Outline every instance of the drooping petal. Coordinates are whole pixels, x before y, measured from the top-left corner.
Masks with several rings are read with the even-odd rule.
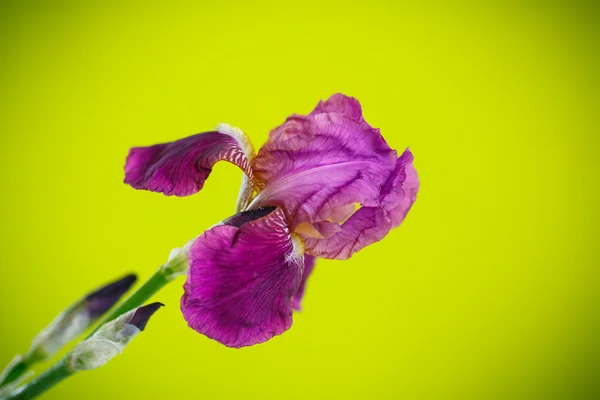
[[[301,282],[303,271],[303,251],[300,239],[295,235],[291,235],[282,209],[266,209],[248,211],[208,230],[195,241],[190,250],[190,267],[181,302],[182,313],[191,328],[229,347],[243,347],[263,342],[286,331],[292,325],[292,298],[296,293]]]
[[[314,223],[328,219],[341,206],[354,203],[360,203],[364,205],[374,205],[379,197],[381,189],[390,174],[395,168],[396,152],[389,147],[378,130],[371,127],[364,121],[347,117],[339,113],[321,113],[302,120],[302,130],[296,126],[298,121],[293,119],[294,131],[297,127],[301,133],[292,138],[282,135],[271,135],[270,139],[260,150],[253,163],[254,173],[260,181],[265,182],[264,188],[254,200],[252,206],[279,205],[284,209],[293,230],[303,222]],[[301,148],[297,148],[299,141],[306,142]],[[289,142],[295,140],[294,146],[288,147]],[[290,119],[284,125],[290,124]]]
[[[292,307],[296,310],[301,311],[301,304],[304,294],[306,287],[306,283],[314,268],[316,261],[316,257],[310,256],[312,255],[305,254],[304,259],[304,270],[302,278],[301,283],[296,293],[292,299]]]
[[[306,251],[312,255],[325,258],[346,259],[364,247],[380,240],[393,228],[398,226],[403,220],[415,201],[419,186],[418,177],[412,164],[413,158],[411,151],[407,150],[397,160],[396,167],[384,185],[379,198],[379,203],[375,206],[364,206],[357,210],[347,221],[342,224],[339,232],[328,238],[316,238],[301,234],[305,242]]]
[[[173,142],[146,147],[136,147],[131,149],[126,161],[124,182],[137,189],[161,192],[166,195],[185,196],[193,194],[201,190],[215,163],[221,160],[227,161],[240,167],[249,178],[254,179],[247,154],[248,150],[239,138],[227,131],[223,133],[214,131],[198,134]]]

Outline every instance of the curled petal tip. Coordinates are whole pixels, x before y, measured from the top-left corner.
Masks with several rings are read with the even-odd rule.
[[[159,144],[147,147],[136,147],[131,149],[126,161],[124,182],[136,189],[140,189],[163,193],[164,195],[187,196],[193,194],[201,190],[213,167],[217,162],[223,160],[237,165],[252,181],[253,175],[249,160],[236,135],[217,132],[206,132],[168,143]]]
[[[415,161],[414,160],[414,156],[410,149],[411,148],[406,148],[405,150],[400,157],[400,161],[406,163]]]

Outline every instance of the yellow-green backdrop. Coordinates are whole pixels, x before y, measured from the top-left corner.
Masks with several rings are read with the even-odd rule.
[[[259,147],[269,131],[291,113],[308,113],[320,99],[339,91],[360,99],[367,121],[380,129],[393,148],[411,147],[422,184],[416,204],[401,227],[348,261],[320,261],[308,285],[303,312],[296,315],[292,329],[267,343],[239,350],[226,348],[188,329],[179,311],[182,278],[154,297],[166,305],[124,353],[99,370],[77,374],[47,394],[46,399],[549,399],[597,398],[600,394],[598,211],[598,11],[592,6],[555,3],[478,3],[411,5],[373,0],[365,2],[139,2],[1,1],[0,6],[0,120],[2,188],[0,238],[0,363],[7,363],[15,353],[27,351],[31,338],[58,312],[89,289],[131,270],[146,278],[167,258],[168,252],[232,213],[240,179],[240,170],[224,162],[217,166],[201,193],[182,199],[134,190],[122,183],[124,162],[129,146],[153,144],[212,129],[220,120],[243,128]]]

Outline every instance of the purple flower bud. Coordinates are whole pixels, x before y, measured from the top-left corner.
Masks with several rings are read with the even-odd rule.
[[[84,301],[86,309],[92,319],[96,319],[103,315],[107,311],[126,293],[137,280],[137,276],[133,274],[129,274],[124,277],[101,288],[87,295]]]
[[[134,274],[130,274],[118,280],[112,282],[89,294],[72,305],[60,314],[43,330],[34,338],[30,351],[26,357],[29,359],[42,360],[48,358],[54,354],[67,343],[81,335],[84,332],[121,298],[122,295],[129,290],[137,278]]]
[[[156,303],[149,304],[145,306],[140,307],[136,309],[129,323],[137,327],[141,331],[145,330],[146,325],[150,318],[159,308],[165,305],[159,302],[154,302]]]

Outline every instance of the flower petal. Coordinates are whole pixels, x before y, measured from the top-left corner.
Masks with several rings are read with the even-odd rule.
[[[269,140],[261,149],[253,162],[254,173],[261,182],[267,182],[263,189],[254,200],[252,206],[280,205],[285,211],[292,229],[304,222],[314,223],[326,220],[340,207],[352,203],[361,203],[365,205],[374,205],[379,197],[381,189],[395,166],[396,152],[389,147],[378,130],[371,127],[364,121],[350,118],[338,113],[320,113],[301,120],[301,128],[297,126],[300,122],[295,118],[284,123],[284,127],[292,123],[294,131],[302,132],[290,139],[285,134],[271,135]],[[307,142],[299,149],[299,142]],[[288,146],[292,140],[293,147]],[[280,127],[280,131],[286,130]]]
[[[383,239],[391,228],[391,220],[381,208],[375,207],[362,207],[353,214],[341,227],[341,231],[330,238],[314,238],[300,235],[305,241],[306,251],[310,254],[323,258],[336,259],[345,259],[349,258],[356,252],[368,245]]]
[[[305,242],[306,251],[311,255],[325,258],[346,259],[364,247],[380,240],[393,228],[400,225],[416,199],[419,186],[418,178],[412,163],[413,157],[410,151],[406,150],[396,162],[396,167],[384,185],[381,192],[378,206],[364,206],[357,210],[347,221],[342,224],[339,232],[328,238],[315,238],[301,234]]]
[[[419,182],[417,173],[413,165],[414,158],[410,150],[406,149],[397,161],[395,169],[382,189],[381,207],[388,212],[388,216],[392,222],[392,227],[396,227],[400,225],[416,200],[417,193],[419,189]]]
[[[268,150],[263,150],[263,156],[265,156],[265,152],[298,150],[309,144],[315,137],[316,133],[309,119],[318,114],[333,112],[339,113],[349,118],[362,120],[362,112],[360,104],[355,98],[346,96],[342,94],[335,94],[326,101],[320,101],[316,107],[308,116],[294,115],[288,117],[284,124],[272,130],[268,141],[263,148],[269,146]],[[265,180],[268,177],[264,176]]]
[[[166,195],[185,196],[193,194],[201,190],[215,163],[221,160],[227,161],[239,166],[252,181],[253,176],[249,161],[245,153],[244,145],[232,134],[216,132],[207,132],[198,134],[173,142],[146,147],[137,147],[131,149],[127,158],[125,169],[125,182],[135,188],[159,192]]]
[[[321,103],[307,116],[294,115],[288,118],[285,123],[271,132],[269,139],[252,163],[261,190],[251,203],[253,207],[276,205],[284,209],[291,229],[299,233],[306,241],[307,252],[313,256],[340,259],[347,258],[363,247],[384,237],[390,229],[402,221],[414,201],[418,187],[418,180],[412,164],[412,154],[407,151],[399,159],[396,152],[389,147],[378,130],[371,127],[363,118],[360,105],[356,99],[337,93],[326,101]]]
[[[292,307],[296,310],[301,311],[301,304],[306,287],[306,283],[314,268],[316,261],[316,257],[306,254],[304,256],[304,269],[302,279],[299,287],[296,293],[292,299]]]
[[[310,115],[315,115],[321,113],[337,112],[351,118],[362,119],[362,111],[360,103],[354,97],[346,96],[340,93],[332,95],[327,101],[320,101],[315,109]]]
[[[290,328],[292,321],[292,298],[296,293],[301,282],[303,270],[303,250],[298,237],[290,235],[282,209],[276,208],[264,217],[265,210],[256,213],[257,219],[250,220],[248,211],[243,218],[234,218],[210,229],[196,240],[190,250],[190,268],[181,302],[182,313],[191,328],[229,347],[242,347],[264,342]]]

